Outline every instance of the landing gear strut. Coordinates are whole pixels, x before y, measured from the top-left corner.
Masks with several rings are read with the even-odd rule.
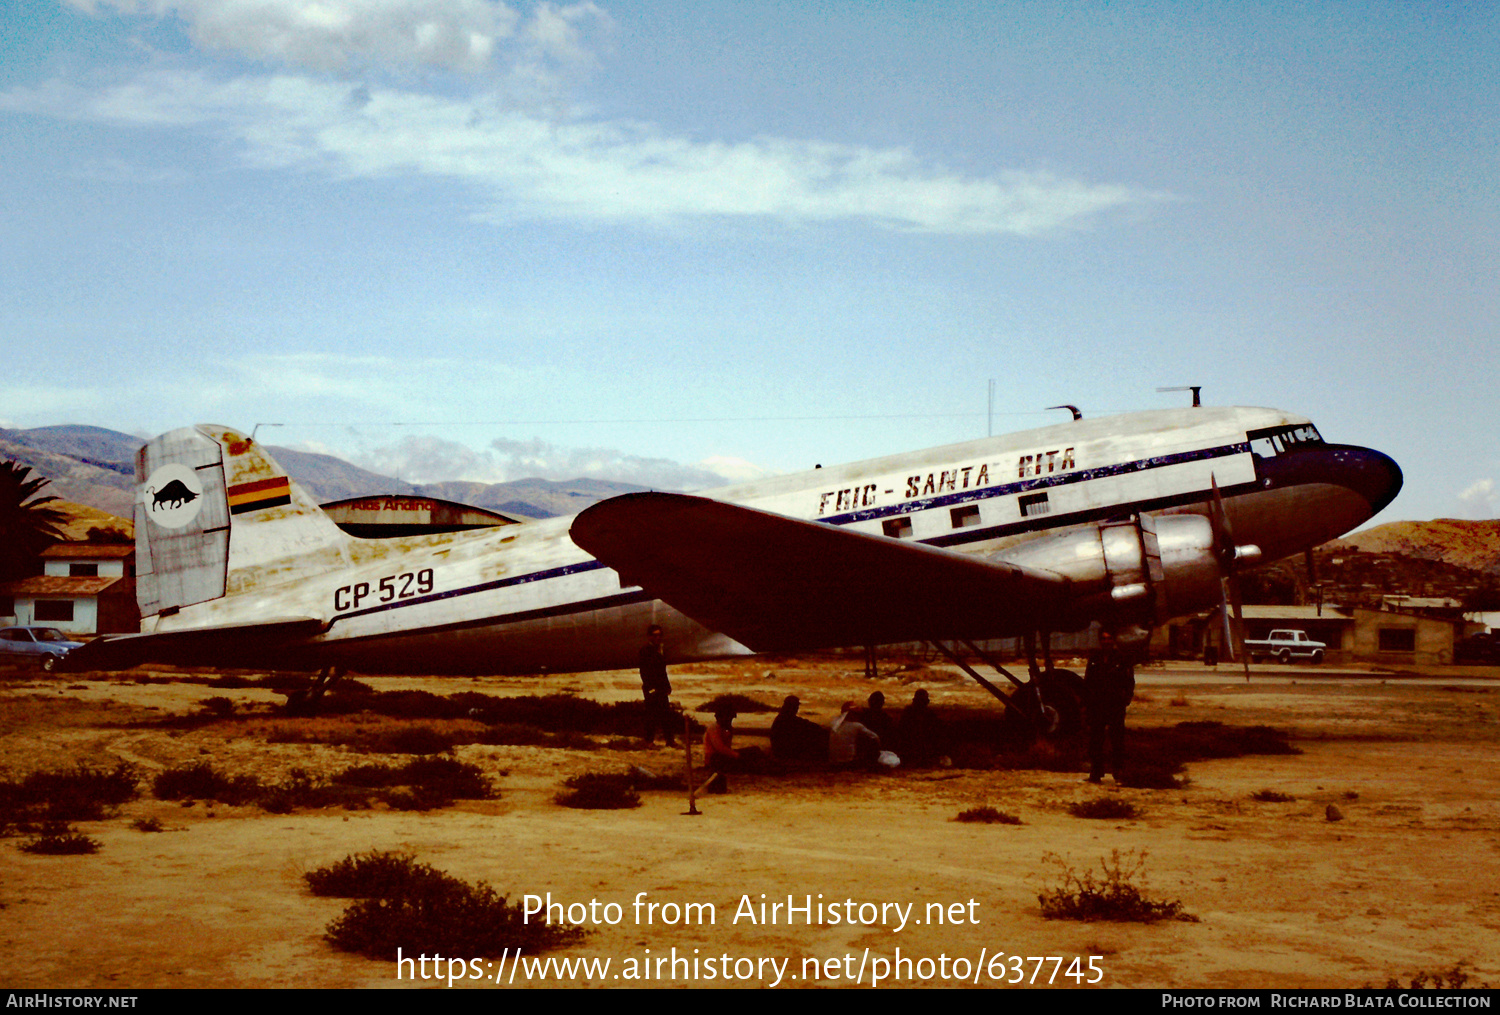
[[[1035,634],[1029,632],[1025,638],[1029,679],[1023,681],[1008,670],[995,658],[982,650],[973,641],[963,640],[953,644],[938,639],[930,644],[994,696],[1005,708],[1041,736],[1061,736],[1076,732],[1081,726],[1082,679],[1072,671],[1054,668],[1050,650],[1050,632],[1043,638],[1045,669],[1038,665]],[[960,655],[957,646],[961,646],[983,663],[1010,681],[1016,690],[1008,694],[978,672]]]
[[[308,687],[292,693],[287,699],[286,710],[289,715],[300,716],[308,716],[315,715],[322,697],[347,671],[344,667],[335,665],[321,668],[316,676]]]

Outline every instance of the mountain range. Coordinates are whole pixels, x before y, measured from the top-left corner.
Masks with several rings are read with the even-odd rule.
[[[404,494],[434,497],[530,518],[541,518],[574,514],[598,500],[645,488],[632,484],[586,478],[564,481],[525,479],[493,484],[462,481],[414,484],[373,473],[333,456],[268,445],[267,450],[299,484],[321,503],[374,494]],[[134,497],[134,458],[144,439],[103,428],[83,425],[60,425],[26,429],[0,429],[0,458],[24,463],[52,482],[43,493],[125,518],[132,517]]]
[[[1325,549],[1352,549],[1367,553],[1396,554],[1418,559],[1438,561],[1491,575],[1500,575],[1500,520],[1435,519],[1430,521],[1401,521],[1387,523],[1348,535],[1326,545]]]

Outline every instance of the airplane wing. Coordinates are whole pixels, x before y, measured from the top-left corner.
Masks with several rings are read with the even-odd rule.
[[[727,634],[755,651],[786,651],[943,638],[1001,637],[1043,627],[1062,615],[1068,583],[1056,574],[910,542],[876,536],[703,498],[677,494],[645,493],[620,496],[589,507],[576,518],[570,532],[575,543],[620,574],[622,585],[636,585],[709,628]]]
[[[66,671],[119,670],[150,662],[178,665],[251,666],[270,665],[305,640],[326,630],[328,625],[322,619],[297,617],[257,622],[151,633],[102,636],[68,653],[58,668]]]

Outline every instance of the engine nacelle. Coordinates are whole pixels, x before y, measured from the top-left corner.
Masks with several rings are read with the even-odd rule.
[[[1195,513],[1160,517],[1141,515],[1124,521],[1099,523],[1031,541],[998,553],[995,558],[1059,574],[1071,581],[1069,618],[1081,627],[1094,618],[1116,623],[1156,624],[1218,604],[1220,600],[1220,568],[1215,555],[1213,529],[1208,519]],[[1254,548],[1244,547],[1245,557]]]

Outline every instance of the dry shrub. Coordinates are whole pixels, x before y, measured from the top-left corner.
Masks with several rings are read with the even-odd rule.
[[[318,705],[322,714],[363,712],[408,719],[469,719],[489,725],[516,724],[546,730],[582,733],[631,735],[639,730],[644,719],[644,705],[640,700],[606,704],[568,694],[534,695],[499,697],[469,691],[443,696],[420,690],[376,692],[364,687],[355,694],[345,689],[346,681],[339,681]]]
[[[1487,982],[1470,986],[1470,974],[1463,968],[1469,963],[1461,961],[1449,969],[1434,972],[1420,971],[1407,977],[1404,983],[1394,976],[1389,978],[1383,988],[1387,990],[1434,989],[1458,990],[1463,989],[1492,989],[1491,985]]]
[[[36,837],[22,844],[19,848],[27,853],[50,855],[80,855],[97,853],[101,844],[96,840],[78,833],[63,822],[48,822]]]
[[[1291,802],[1296,799],[1293,795],[1282,792],[1269,789],[1263,789],[1255,792],[1251,795],[1252,799],[1262,802]]]
[[[412,855],[403,853],[373,851],[362,854],[352,854],[333,864],[305,873],[304,879],[315,896],[358,899],[367,898],[393,898],[435,894],[452,889],[461,884],[458,880],[425,864],[417,863]]]
[[[989,806],[981,806],[962,811],[954,819],[959,822],[970,823],[997,823],[1013,825],[1023,824],[1017,816],[1001,811]]]
[[[19,827],[33,821],[57,821],[98,820],[118,806],[138,796],[138,775],[134,767],[122,762],[112,770],[97,769],[83,764],[67,769],[32,773],[21,780],[0,782],[0,835],[11,827]]]
[[[233,700],[225,696],[214,696],[202,700],[199,704],[205,713],[216,717],[225,718],[233,715],[236,707]]]
[[[553,732],[520,723],[500,723],[487,728],[475,737],[476,743],[492,746],[534,746],[586,751],[598,749],[598,744],[586,735],[571,731]],[[632,741],[632,749],[636,746]]]
[[[451,752],[455,738],[426,726],[408,726],[390,730],[380,730],[364,740],[362,746],[371,752],[389,754],[430,755]]]
[[[633,780],[629,774],[596,773],[585,773],[566,780],[567,790],[556,795],[555,801],[562,806],[579,809],[626,809],[640,807],[641,801]]]
[[[394,810],[412,812],[422,812],[445,808],[453,804],[453,798],[439,792],[417,787],[411,789],[399,788],[388,791],[382,796],[385,803]]]
[[[740,714],[768,713],[778,711],[777,706],[766,704],[743,694],[731,692],[719,694],[696,708],[698,713],[715,714],[721,708],[728,707]]]
[[[405,786],[454,799],[491,799],[498,795],[477,766],[448,758],[418,758],[396,768],[382,764],[357,766],[332,777],[336,784],[367,788],[383,788]]]
[[[347,808],[368,807],[368,794],[330,783],[314,777],[302,768],[293,768],[282,782],[262,787],[253,801],[270,813],[285,814],[299,808],[315,809],[333,806],[343,806]]]
[[[327,928],[325,937],[334,947],[380,960],[393,961],[399,953],[410,956],[433,953],[454,956],[500,956],[508,949],[533,953],[575,942],[583,937],[582,929],[525,921],[521,907],[510,903],[486,884],[481,883],[434,896],[362,900],[353,904]]]
[[[327,927],[326,938],[335,947],[377,959],[392,960],[399,951],[404,955],[443,953],[464,956],[497,956],[512,948],[535,952],[579,941],[584,933],[578,928],[549,926],[544,922],[527,922],[520,907],[511,904],[487,884],[470,885],[402,854],[372,852],[348,857],[338,863],[304,875],[316,895],[360,898]]]
[[[1189,780],[1185,775],[1180,774],[1180,766],[1175,768],[1164,765],[1154,765],[1143,763],[1128,764],[1122,772],[1116,774],[1116,782],[1122,786],[1138,789],[1179,789],[1185,787]]]
[[[347,808],[367,808],[373,800],[382,799],[399,810],[427,810],[451,805],[455,799],[489,799],[498,795],[477,766],[446,758],[418,758],[398,767],[379,765],[355,766],[325,781],[300,768],[293,768],[282,781],[266,785],[253,776],[223,776],[207,762],[166,771],[157,776],[154,792],[159,799],[209,799],[233,805],[254,803],[273,813],[287,813],[295,809],[340,806]]]
[[[1060,883],[1038,895],[1042,915],[1048,919],[1153,923],[1166,920],[1197,922],[1197,917],[1185,912],[1180,901],[1150,900],[1133,881],[1143,877],[1147,853],[1123,854],[1117,849],[1100,861],[1101,874],[1097,875],[1090,869],[1080,874],[1056,854],[1044,854],[1043,861],[1057,864],[1060,870]]]
[[[1216,759],[1253,755],[1280,755],[1301,753],[1288,744],[1286,734],[1265,726],[1237,727],[1213,721],[1180,722],[1170,729],[1129,730],[1127,745],[1127,763],[1116,778],[1121,785],[1143,789],[1180,789],[1189,782],[1182,773],[1186,762],[1205,759]]]
[[[1082,818],[1112,820],[1138,818],[1142,812],[1138,807],[1128,801],[1113,797],[1105,797],[1092,800],[1079,802],[1069,805],[1068,812],[1073,816]]]
[[[160,800],[182,800],[205,799],[235,805],[250,803],[262,795],[264,791],[257,777],[245,775],[230,777],[218,773],[209,762],[200,762],[193,765],[176,767],[159,773],[153,781],[153,794]]]

